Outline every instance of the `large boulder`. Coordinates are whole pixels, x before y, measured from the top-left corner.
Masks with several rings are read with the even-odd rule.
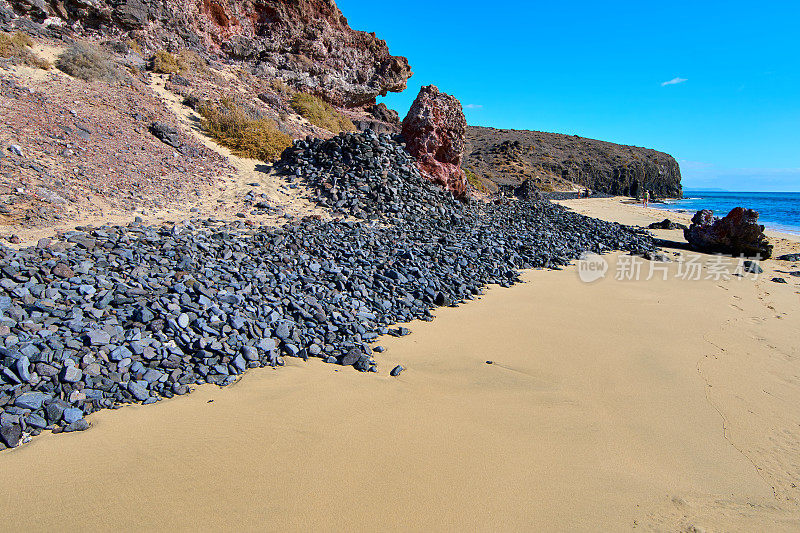
[[[147,3],[142,0],[123,0],[115,5],[114,12],[115,18],[123,29],[137,30],[145,27],[147,23],[149,10]]]
[[[435,85],[422,87],[402,124],[402,134],[406,142],[408,152],[417,158],[419,168],[429,179],[450,191],[457,197],[462,197],[467,193],[468,185],[465,174],[461,167],[466,135],[466,120],[460,102],[453,96],[440,92]]]
[[[757,223],[759,216],[757,211],[740,207],[736,207],[723,218],[714,217],[712,210],[700,210],[693,216],[691,226],[684,230],[684,236],[693,248],[703,252],[722,253],[737,256],[768,258],[772,255],[773,247],[764,233],[764,226]]]

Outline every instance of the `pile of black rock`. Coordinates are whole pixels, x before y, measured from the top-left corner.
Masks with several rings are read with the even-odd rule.
[[[415,165],[415,159],[406,152],[403,146],[387,135],[378,135],[369,130],[363,133],[351,134],[345,133],[327,140],[309,138],[295,142],[293,147],[287,148],[276,166],[291,176],[303,179],[310,186],[317,204],[341,213],[367,219],[385,218],[389,220],[413,217],[433,217],[438,219],[449,214],[442,211],[445,207],[462,212],[462,204],[453,202],[452,196],[422,177]]]
[[[197,383],[229,384],[248,368],[284,365],[284,357],[316,358],[365,371],[377,371],[376,355],[383,348],[372,345],[381,334],[404,335],[409,330],[395,325],[415,319],[432,320],[431,309],[472,299],[488,284],[511,285],[518,280],[518,269],[541,267],[559,268],[586,251],[602,253],[616,248],[646,255],[655,251],[652,237],[630,228],[583,217],[546,201],[464,204],[424,180],[400,145],[389,137],[367,133],[342,135],[331,140],[299,141],[285,153],[281,165],[288,175],[306,180],[320,205],[370,220],[345,217],[328,222],[307,218],[276,228],[251,228],[242,222],[226,223],[209,219],[174,226],[146,227],[135,222],[123,227],[80,228],[23,250],[0,248],[0,447],[12,447],[43,430],[68,431],[87,429],[85,415],[97,410],[184,394]]]

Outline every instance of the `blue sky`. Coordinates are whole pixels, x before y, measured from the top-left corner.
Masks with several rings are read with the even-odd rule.
[[[684,187],[718,187],[731,190],[800,191],[800,1],[746,2],[739,1],[603,2],[577,0],[558,2],[417,1],[337,0],[338,5],[355,29],[375,32],[388,43],[391,53],[408,57],[414,74],[406,91],[380,99],[404,116],[422,85],[433,84],[462,100],[469,124],[566,133],[656,149],[672,154],[681,164]]]

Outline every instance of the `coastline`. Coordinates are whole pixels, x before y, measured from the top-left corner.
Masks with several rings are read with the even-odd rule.
[[[797,280],[781,286],[770,282],[772,274],[795,268],[784,262],[768,261],[759,280],[675,280],[677,262],[668,263],[669,280],[579,282],[574,265],[561,271],[525,271],[525,284],[506,289],[492,287],[482,299],[457,308],[437,308],[435,321],[410,323],[411,337],[380,339],[388,349],[381,359],[381,376],[360,374],[353,369],[289,359],[284,370],[254,369],[225,390],[204,385],[187,397],[92,414],[90,432],[44,436],[0,456],[0,466],[15,483],[0,499],[8,528],[183,529],[263,528],[272,530],[343,529],[650,529],[796,530],[800,525],[795,457],[800,449],[800,387],[789,376],[799,375]],[[558,202],[586,215],[643,226],[664,218],[663,210],[628,205],[618,198]],[[799,251],[800,238],[769,232],[779,254]],[[409,369],[396,379],[385,375],[397,363]],[[680,239],[680,231],[653,231],[666,240]],[[607,255],[612,273],[622,254]]]
[[[800,236],[800,222],[797,222],[793,225],[789,225],[764,219],[765,214],[769,218],[769,209],[757,209],[761,215],[759,222],[764,225],[766,229],[774,232],[791,234]],[[690,218],[698,209],[694,207],[682,206],[675,205],[674,202],[687,199],[667,198],[662,201],[652,202],[656,209],[673,213],[683,213],[688,214]],[[724,216],[723,211],[715,212],[715,216]],[[737,193],[740,194],[755,194],[753,193]]]
[[[646,227],[649,223],[660,221],[666,218],[687,225],[691,224],[692,212],[675,211],[651,207],[644,208],[641,204],[634,199],[625,197],[611,197],[556,201],[555,202],[581,214],[609,221],[619,222],[623,224]],[[765,226],[765,234],[776,244],[776,251],[787,246],[791,249],[793,243],[800,243],[800,234],[781,231]],[[655,236],[662,237],[671,236],[673,240],[682,238],[682,232],[663,233],[663,230],[652,230]],[[776,252],[776,256],[782,253],[792,253],[790,252]],[[669,216],[664,215],[669,212]]]

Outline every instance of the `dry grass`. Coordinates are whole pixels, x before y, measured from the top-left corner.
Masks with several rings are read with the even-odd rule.
[[[114,63],[108,55],[95,46],[88,43],[78,42],[64,51],[58,58],[55,66],[60,70],[71,76],[87,81],[93,81],[100,80],[108,82],[114,82],[122,80],[125,76],[124,72]]]
[[[269,85],[277,94],[285,97],[289,97],[293,95],[294,91],[282,80],[278,78],[273,78],[275,79],[270,80]]]
[[[334,133],[338,133],[342,131],[354,131],[355,127],[351,120],[332,107],[326,102],[315,96],[304,93],[298,92],[292,98],[290,102],[291,108],[307,120],[314,125],[325,129]]]
[[[15,62],[46,70],[53,68],[50,62],[40,58],[31,51],[33,44],[33,40],[25,33],[18,31],[12,34],[8,33],[0,33],[0,57],[7,58]]]
[[[181,52],[176,55],[162,50],[156,52],[152,60],[152,70],[157,73],[166,74],[185,74],[189,72],[203,72],[207,69],[207,65],[204,59],[194,52],[186,50]]]
[[[203,119],[203,127],[217,142],[229,148],[239,156],[269,161],[277,159],[285,148],[291,146],[292,138],[278,130],[276,124],[271,119],[254,117],[242,107],[228,99],[223,99],[218,105],[206,103],[200,106],[199,111]]]
[[[161,50],[156,52],[153,58],[152,70],[157,73],[168,74],[175,74],[179,72],[179,68],[177,59],[172,53]]]
[[[142,51],[141,47],[138,42],[132,39],[126,39],[124,42],[127,47],[133,52],[141,56],[142,55]]]

